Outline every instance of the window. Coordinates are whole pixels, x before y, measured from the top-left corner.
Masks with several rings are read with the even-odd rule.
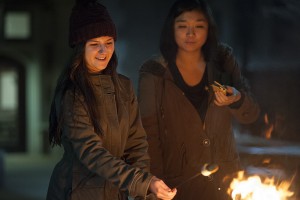
[[[5,40],[26,40],[30,39],[31,35],[31,16],[30,12],[26,11],[7,11],[4,13],[3,36]]]

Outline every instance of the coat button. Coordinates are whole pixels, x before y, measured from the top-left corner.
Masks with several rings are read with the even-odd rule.
[[[203,142],[203,146],[210,146],[210,140],[208,139],[204,139]]]

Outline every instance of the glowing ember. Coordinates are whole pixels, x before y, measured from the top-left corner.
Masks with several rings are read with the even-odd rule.
[[[234,178],[230,185],[230,189],[228,189],[228,194],[231,195],[232,199],[235,200],[286,200],[293,195],[293,192],[289,191],[290,183],[285,181],[281,182],[278,186],[274,185],[274,178],[267,178],[262,182],[260,177],[257,175],[251,176],[247,178],[244,177],[244,171],[240,171],[237,178]]]

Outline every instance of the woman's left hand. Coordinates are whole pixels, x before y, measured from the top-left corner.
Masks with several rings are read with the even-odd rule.
[[[216,91],[215,94],[215,99],[214,101],[216,105],[221,106],[226,106],[231,104],[237,101],[241,98],[241,93],[236,89],[234,87],[226,86],[227,91],[227,95],[219,91]]]

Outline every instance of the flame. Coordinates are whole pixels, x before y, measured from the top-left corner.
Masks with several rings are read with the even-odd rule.
[[[244,171],[240,171],[237,178],[234,178],[230,185],[230,187],[228,190],[228,194],[231,195],[232,199],[235,200],[286,200],[294,194],[294,193],[288,190],[290,186],[290,183],[286,181],[281,182],[279,186],[274,185],[274,178],[267,178],[262,182],[260,177],[258,175],[254,175],[247,178],[244,178]]]
[[[265,113],[264,117],[264,121],[266,125],[266,129],[263,131],[263,135],[264,135],[266,139],[270,139],[273,131],[274,129],[274,124],[272,124],[269,122],[269,118],[267,114]]]

